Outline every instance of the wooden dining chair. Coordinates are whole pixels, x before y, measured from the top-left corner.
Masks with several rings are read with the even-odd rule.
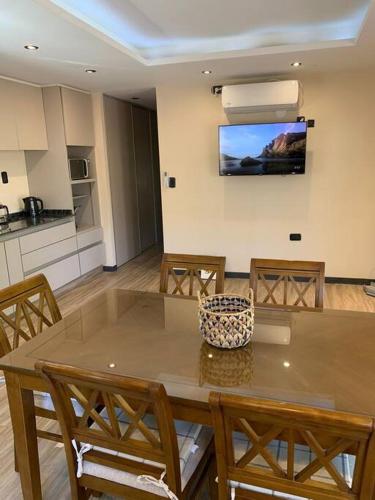
[[[60,311],[52,291],[47,280],[43,274],[40,274],[0,290],[0,343],[2,350],[1,355],[6,354],[17,348],[22,341],[28,341],[32,338],[41,333],[45,327],[49,327],[62,319]]]
[[[286,309],[291,310],[322,310],[323,306],[324,282],[325,262],[301,261],[295,261],[271,259],[258,259],[252,258],[250,266],[250,286],[254,292],[254,300],[256,306]]]
[[[224,289],[225,267],[226,258],[218,256],[210,256],[164,253],[162,259],[161,267],[160,290],[161,293],[167,293],[185,295],[192,295],[196,293],[194,286],[196,284],[200,292],[205,295],[209,295],[209,291],[208,287],[215,277],[216,280],[215,285],[215,293],[223,293]],[[208,271],[207,279],[202,276],[202,271]],[[170,276],[172,279],[172,287],[170,292],[169,284]]]
[[[45,362],[38,362],[36,367],[48,383],[62,429],[69,472],[72,499],[85,499],[92,491],[138,499],[170,498],[177,499],[190,498],[204,471],[214,450],[212,430],[199,425],[173,420],[171,407],[163,384],[124,377],[113,374],[96,372]],[[78,416],[72,403],[73,395],[83,408],[83,414]],[[100,413],[97,409],[98,401],[102,404]]]
[[[47,328],[60,321],[62,317],[54,295],[44,274],[40,274],[0,290],[0,356],[7,354],[20,346],[23,342],[27,342]],[[52,420],[57,420],[50,396],[45,393],[36,393],[35,398],[35,415]],[[54,432],[38,429],[38,437],[62,442],[62,436]]]
[[[278,493],[316,500],[372,500],[375,490],[375,448],[374,419],[369,417],[284,403],[212,392],[209,399],[214,426],[219,488],[219,500],[227,499],[230,489],[236,498],[264,500],[272,498]]]

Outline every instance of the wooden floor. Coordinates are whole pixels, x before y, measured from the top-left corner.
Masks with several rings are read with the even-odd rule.
[[[117,272],[111,273],[96,272],[66,287],[56,295],[63,315],[65,315],[106,288],[117,288],[147,291],[158,291],[159,279],[160,254],[157,249],[153,249],[123,266]],[[13,440],[6,395],[5,385],[0,385],[0,500],[22,500],[18,474],[14,473],[13,456]],[[39,445],[42,478],[43,498],[47,500],[70,500],[70,493],[65,464],[64,450],[59,445],[41,440]],[[334,285],[330,284],[325,286],[324,304],[326,308],[375,312],[375,299],[365,295],[361,286],[347,285]],[[240,293],[247,293],[248,281],[239,279],[227,279],[225,283],[225,290]],[[106,500],[112,497],[102,496]]]
[[[106,288],[116,288],[158,292],[160,275],[159,273],[161,260],[160,253],[157,249],[153,249],[121,267],[117,272],[109,273],[97,272],[75,282],[61,291],[57,297],[63,315],[65,315],[87,300],[99,293]],[[375,312],[375,298],[367,296],[363,291],[363,287],[359,285],[325,284],[324,307],[331,309],[340,309]],[[225,290],[229,292],[248,294],[248,279],[225,279]]]

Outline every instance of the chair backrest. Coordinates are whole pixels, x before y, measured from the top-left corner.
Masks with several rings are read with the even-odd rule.
[[[91,450],[84,455],[83,459],[137,475],[152,475],[159,480],[162,472],[166,470],[166,481],[169,487],[178,497],[181,493],[181,480],[177,439],[170,404],[165,390],[162,384],[124,377],[113,374],[89,371],[69,366],[43,362],[38,362],[36,367],[47,381],[62,431],[69,470],[71,485],[76,482],[77,465],[75,452],[72,446],[72,440],[76,441],[78,447],[82,443],[126,454],[136,458],[118,456],[104,451]],[[141,420],[148,413],[155,415],[157,430],[152,430]],[[71,398],[75,398],[83,410],[83,414],[79,416]],[[160,467],[143,462],[145,460],[160,463]],[[130,424],[123,427],[124,415]],[[132,497],[132,488],[128,491],[128,495]],[[98,407],[103,408],[99,414]]]
[[[205,295],[209,295],[208,288],[214,277],[216,279],[215,286],[215,293],[223,293],[224,289],[225,267],[225,257],[164,253],[161,264],[160,293],[167,293],[185,295],[192,295],[196,293],[194,289],[194,283],[196,283],[200,292]],[[206,271],[209,273],[206,279],[201,276],[201,271]],[[172,288],[169,293],[169,281],[170,275],[172,278]]]
[[[234,481],[275,491],[315,499],[371,499],[375,489],[375,445],[374,422],[372,418],[328,410],[310,408],[303,406],[216,393],[210,393],[210,404],[214,424],[220,495],[221,500],[227,488],[228,481]],[[351,485],[347,483],[337,462],[341,453],[350,454],[354,469]],[[305,461],[305,457],[311,457]]]
[[[271,259],[251,259],[250,270],[250,286],[254,292],[254,297],[255,305],[265,307],[290,309],[295,310],[321,310],[323,306],[324,280],[325,262],[301,261],[294,261]]]
[[[49,327],[62,319],[62,317],[55,298],[47,280],[43,273],[23,281],[0,290],[0,355],[6,354],[19,346],[20,340],[27,341],[41,333],[44,327]],[[14,336],[10,343],[8,332]]]

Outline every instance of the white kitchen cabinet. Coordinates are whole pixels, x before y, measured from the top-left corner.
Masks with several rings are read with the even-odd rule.
[[[79,253],[79,257],[81,272],[82,275],[87,273],[103,265],[104,259],[104,243],[99,244],[94,246],[80,252]]]
[[[41,268],[54,261],[56,261],[70,254],[73,254],[77,252],[77,241],[75,237],[71,237],[62,241],[57,242],[28,253],[22,256],[22,261],[24,272],[28,274],[37,268]]]
[[[48,146],[45,119],[41,88],[0,78],[0,150],[47,150]]]
[[[18,141],[18,149],[23,150],[48,150],[46,126],[41,88],[39,87],[17,83],[13,83],[13,88],[12,93],[15,112]]]
[[[103,232],[101,227],[97,226],[77,234],[74,221],[70,221],[58,225],[13,238],[0,244],[0,289],[11,284],[19,282],[26,278],[42,273],[46,276],[53,290],[57,289],[104,264],[104,243],[102,242]]]
[[[4,288],[8,286],[9,286],[9,278],[8,274],[6,257],[5,250],[5,245],[2,243],[0,243],[0,289]]]
[[[82,249],[86,247],[90,246],[103,240],[103,229],[100,227],[94,227],[94,228],[81,231],[82,232],[77,232],[77,241],[78,249]]]
[[[19,148],[17,132],[16,119],[14,96],[14,82],[4,79],[0,79],[0,150],[18,150]]]
[[[76,279],[80,276],[80,268],[78,256],[77,254],[47,266],[42,269],[35,272],[28,276],[33,276],[42,273],[45,275],[52,289],[55,290]]]
[[[62,87],[61,92],[64,121],[66,145],[73,146],[95,146],[94,135],[93,117],[91,95],[86,93]]]
[[[19,239],[15,238],[16,239],[9,240],[5,242],[5,248],[8,270],[10,284],[18,283],[18,282],[22,281],[24,277],[20,250]]]
[[[65,223],[55,226],[51,228],[48,228],[20,237],[20,246],[22,255],[33,251],[46,246],[71,237],[75,236],[76,232],[74,220],[70,222]]]

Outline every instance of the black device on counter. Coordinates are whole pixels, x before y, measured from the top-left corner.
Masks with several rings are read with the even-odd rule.
[[[31,196],[23,199],[24,205],[24,210],[26,214],[26,216],[34,218],[38,217],[43,210],[44,207],[43,202],[41,199],[36,197]]]

